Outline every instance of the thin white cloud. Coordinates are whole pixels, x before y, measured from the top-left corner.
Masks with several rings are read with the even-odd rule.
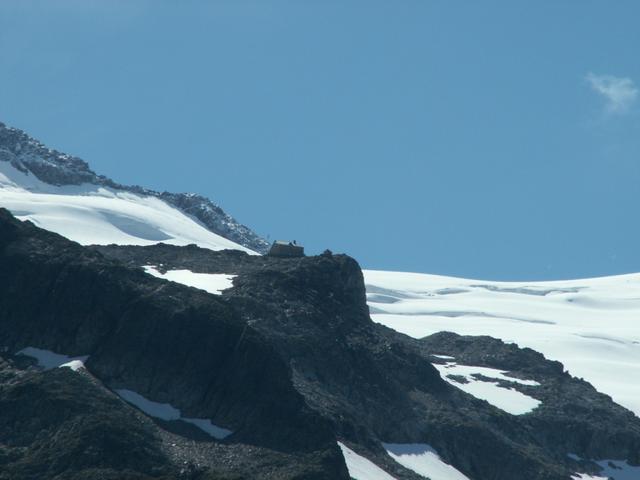
[[[605,107],[607,112],[613,114],[621,114],[627,112],[636,100],[639,92],[632,79],[624,77],[617,77],[609,75],[597,75],[590,72],[585,78],[593,90],[604,97],[606,101]]]

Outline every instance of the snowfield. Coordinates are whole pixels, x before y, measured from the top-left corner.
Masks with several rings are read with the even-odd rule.
[[[382,444],[391,458],[406,468],[413,471],[423,477],[432,480],[469,480],[469,478],[450,465],[441,460],[437,452],[427,444]],[[342,443],[338,442],[347,466],[350,477],[356,480],[397,480],[369,460],[350,449]]]
[[[543,282],[490,282],[424,274],[375,271],[364,271],[368,302],[373,320],[417,339],[441,331],[449,331],[464,335],[487,335],[539,351],[550,359],[560,361],[573,376],[584,378],[600,391],[608,395],[640,417],[640,274],[634,274],[579,280]]]
[[[36,359],[38,366],[44,369],[45,371],[61,367],[69,368],[74,371],[77,371],[84,368],[84,363],[90,357],[86,356],[73,357],[34,347],[27,347],[15,353],[18,355],[24,355]]]
[[[426,444],[382,444],[389,455],[396,461],[405,467],[426,478],[433,480],[470,480],[469,478],[450,465],[444,462],[433,448]]]
[[[0,205],[22,220],[29,220],[40,227],[60,234],[83,245],[97,244],[150,245],[161,242],[174,245],[194,244],[211,250],[236,249],[251,253],[255,252],[213,233],[196,221],[158,198],[87,184],[76,186],[53,186],[40,181],[35,176],[22,173],[7,162],[0,162]]]
[[[338,444],[342,452],[350,477],[355,480],[397,480],[365,457],[359,455],[339,441]]]
[[[195,273],[188,270],[170,270],[163,274],[157,270],[154,266],[143,266],[144,270],[153,276],[203,290],[213,294],[220,295],[223,290],[233,287],[233,279],[238,275],[216,274],[211,274]]]
[[[119,389],[114,391],[124,400],[151,417],[158,418],[168,421],[180,420],[194,425],[212,437],[218,439],[223,439],[233,433],[232,431],[215,425],[208,419],[194,418],[187,418],[183,417],[180,410],[169,404],[156,402],[152,401],[133,391],[125,389]]]
[[[528,413],[540,405],[540,401],[522,393],[513,388],[504,388],[497,382],[487,381],[474,375],[478,375],[492,379],[506,381],[529,386],[539,386],[539,383],[531,380],[523,380],[506,376],[502,371],[490,368],[461,365],[454,362],[448,362],[444,364],[432,364],[440,373],[443,379],[452,385],[480,399],[485,400],[495,406],[513,415],[519,415]],[[464,378],[462,382],[455,378]]]

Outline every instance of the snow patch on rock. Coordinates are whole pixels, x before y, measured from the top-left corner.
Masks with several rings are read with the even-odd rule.
[[[490,368],[460,365],[450,361],[445,364],[432,364],[440,373],[443,379],[452,385],[513,415],[522,415],[530,412],[541,404],[541,402],[512,388],[505,388],[497,382],[487,381],[484,377],[531,386],[539,386],[539,383],[532,380],[523,380],[508,376],[502,371]]]
[[[635,466],[631,465],[625,460],[614,460],[610,459],[598,460],[591,460],[583,459],[574,453],[567,456],[576,461],[584,461],[597,464],[601,470],[598,475],[583,473],[576,473],[572,476],[572,480],[636,480],[640,479],[640,466]]]
[[[156,277],[182,284],[192,287],[201,289],[213,294],[219,295],[225,290],[233,287],[233,279],[238,275],[218,274],[211,274],[195,273],[188,270],[170,270],[165,273],[159,272],[155,266],[143,266],[144,270],[148,273]]]
[[[571,476],[572,480],[610,480],[609,478],[600,476],[596,476],[584,473],[576,473]]]
[[[84,367],[84,363],[90,357],[86,356],[71,357],[63,354],[59,354],[51,351],[32,347],[27,347],[15,353],[18,355],[23,355],[35,358],[39,366],[45,370],[49,370],[60,367],[64,367],[72,369],[74,372]]]
[[[183,417],[180,410],[167,403],[161,403],[152,401],[133,391],[125,389],[114,390],[120,397],[146,414],[153,417],[168,421],[180,420],[194,425],[212,437],[220,440],[225,438],[233,433],[232,431],[215,425],[208,419],[192,418]]]
[[[435,449],[426,444],[389,444],[385,443],[383,446],[387,452],[396,462],[422,476],[431,480],[471,480],[455,468],[442,460]]]
[[[397,480],[369,460],[360,455],[359,455],[339,441],[338,444],[342,452],[350,477],[355,480]]]

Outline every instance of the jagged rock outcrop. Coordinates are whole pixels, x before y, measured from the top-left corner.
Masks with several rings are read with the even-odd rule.
[[[122,185],[102,175],[96,174],[83,159],[48,148],[21,130],[9,127],[0,122],[0,161],[8,161],[17,169],[25,173],[31,173],[43,182],[53,185],[76,185],[87,183],[159,198],[197,220],[213,232],[259,253],[265,253],[269,247],[269,243],[247,227],[241,224],[206,197],[191,193],[181,193],[159,192],[138,186],[128,186]]]

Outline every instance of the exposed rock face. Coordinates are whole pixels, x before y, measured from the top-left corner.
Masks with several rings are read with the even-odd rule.
[[[0,208],[0,343],[7,351],[0,368],[0,471],[16,472],[11,478],[210,478],[232,475],[261,479],[348,479],[348,474],[335,440],[343,441],[400,480],[422,478],[390,459],[381,443],[430,443],[446,461],[474,480],[568,480],[577,467],[568,452],[591,458],[618,458],[637,462],[640,443],[640,420],[586,383],[564,374],[562,366],[537,353],[485,337],[463,337],[443,333],[417,341],[370,321],[359,264],[344,254],[288,259],[247,255],[239,251],[214,252],[193,246],[84,247],[16,219]],[[461,363],[497,368],[540,383],[537,387],[506,383],[543,402],[527,415],[511,415],[446,383],[432,364],[444,361],[433,355],[452,355]],[[152,400],[173,405],[188,417],[205,418],[235,432],[221,442],[207,438],[182,421],[153,421],[116,397],[110,389],[130,389]],[[178,269],[235,275],[232,288],[216,295],[150,276],[140,266],[153,264],[161,271]],[[70,355],[89,355],[84,373],[61,369],[40,373],[11,355],[27,345]],[[79,427],[88,450],[97,454],[59,463],[54,472],[49,465],[52,455],[70,459],[76,450],[67,432]],[[14,403],[20,385],[57,407],[51,415],[35,400],[23,407]],[[39,430],[63,440],[59,450],[40,449]],[[132,427],[119,441],[107,441],[124,422]],[[94,422],[107,428],[106,436],[91,435]],[[14,443],[10,434],[18,424],[23,433]],[[32,424],[24,420],[33,414],[39,418]],[[123,455],[122,465],[109,460]]]
[[[371,322],[367,309],[362,275],[356,262],[341,254],[295,259],[247,256],[241,252],[213,252],[193,246],[185,247],[157,245],[148,247],[126,247],[108,246],[90,247],[133,268],[142,265],[156,265],[160,270],[187,269],[195,272],[237,274],[233,287],[221,297],[272,344],[290,367],[294,385],[312,408],[330,421],[336,435],[369,456],[398,478],[417,478],[410,472],[394,463],[380,447],[380,442],[429,443],[447,460],[473,479],[568,479],[578,468],[566,455],[571,452],[587,458],[623,458],[637,462],[640,421],[630,412],[612,402],[610,398],[595,391],[592,386],[565,373],[560,363],[547,360],[537,352],[504,343],[489,337],[464,337],[444,332],[421,340],[414,340]],[[431,364],[444,362],[433,354],[452,355],[460,363],[504,370],[517,377],[538,381],[541,386],[531,387],[505,381],[506,385],[542,401],[542,405],[529,414],[518,416],[510,415],[443,382]],[[606,446],[609,438],[617,440]]]
[[[123,408],[122,402],[91,379],[89,375],[77,373],[67,368],[60,368],[43,374],[34,369],[20,368],[15,364],[22,358],[0,359],[0,374],[2,381],[0,388],[0,479],[86,478],[121,478],[142,479],[141,470],[152,475],[178,473],[162,450],[161,443],[151,422],[140,422],[134,409]]]
[[[232,309],[217,297],[181,285],[160,281],[139,270],[130,269],[54,234],[15,220],[4,210],[0,211],[0,343],[13,353],[29,345],[71,355],[91,355],[85,366],[108,387],[130,389],[158,402],[171,403],[191,418],[208,418],[235,431],[228,441],[258,445],[279,451],[304,453],[316,457],[322,468],[310,460],[306,470],[321,472],[307,478],[345,478],[346,471],[328,422],[310,410],[292,385],[288,368],[269,344]]]
[[[88,183],[131,192],[138,194],[157,197],[196,219],[213,232],[260,253],[265,253],[269,247],[269,243],[247,227],[239,223],[206,197],[191,193],[181,193],[159,192],[137,186],[127,186],[119,184],[104,176],[96,174],[84,160],[49,148],[20,130],[8,127],[0,122],[0,161],[7,161],[20,171],[33,174],[43,182],[53,185],[76,185]]]
[[[541,383],[542,387],[528,387],[515,384],[511,386],[541,400],[542,404],[531,413],[521,418],[527,429],[538,442],[567,452],[576,453],[583,458],[623,458],[640,465],[640,421],[632,412],[612,402],[611,397],[597,392],[589,382],[574,378],[565,372],[561,363],[546,360],[543,355],[528,348],[522,349],[513,344],[506,344],[500,340],[486,336],[481,337],[461,336],[447,332],[440,332],[420,341],[426,351],[443,352],[454,357],[461,363],[514,371],[526,378],[533,378]]]
[[[182,422],[155,421],[122,401],[86,370],[75,372],[65,367],[43,372],[30,365],[28,357],[4,355],[0,362],[0,480],[148,480],[153,479],[178,480],[300,479],[346,478],[341,469],[334,466],[336,460],[333,452],[286,452],[237,443],[215,443]]]

